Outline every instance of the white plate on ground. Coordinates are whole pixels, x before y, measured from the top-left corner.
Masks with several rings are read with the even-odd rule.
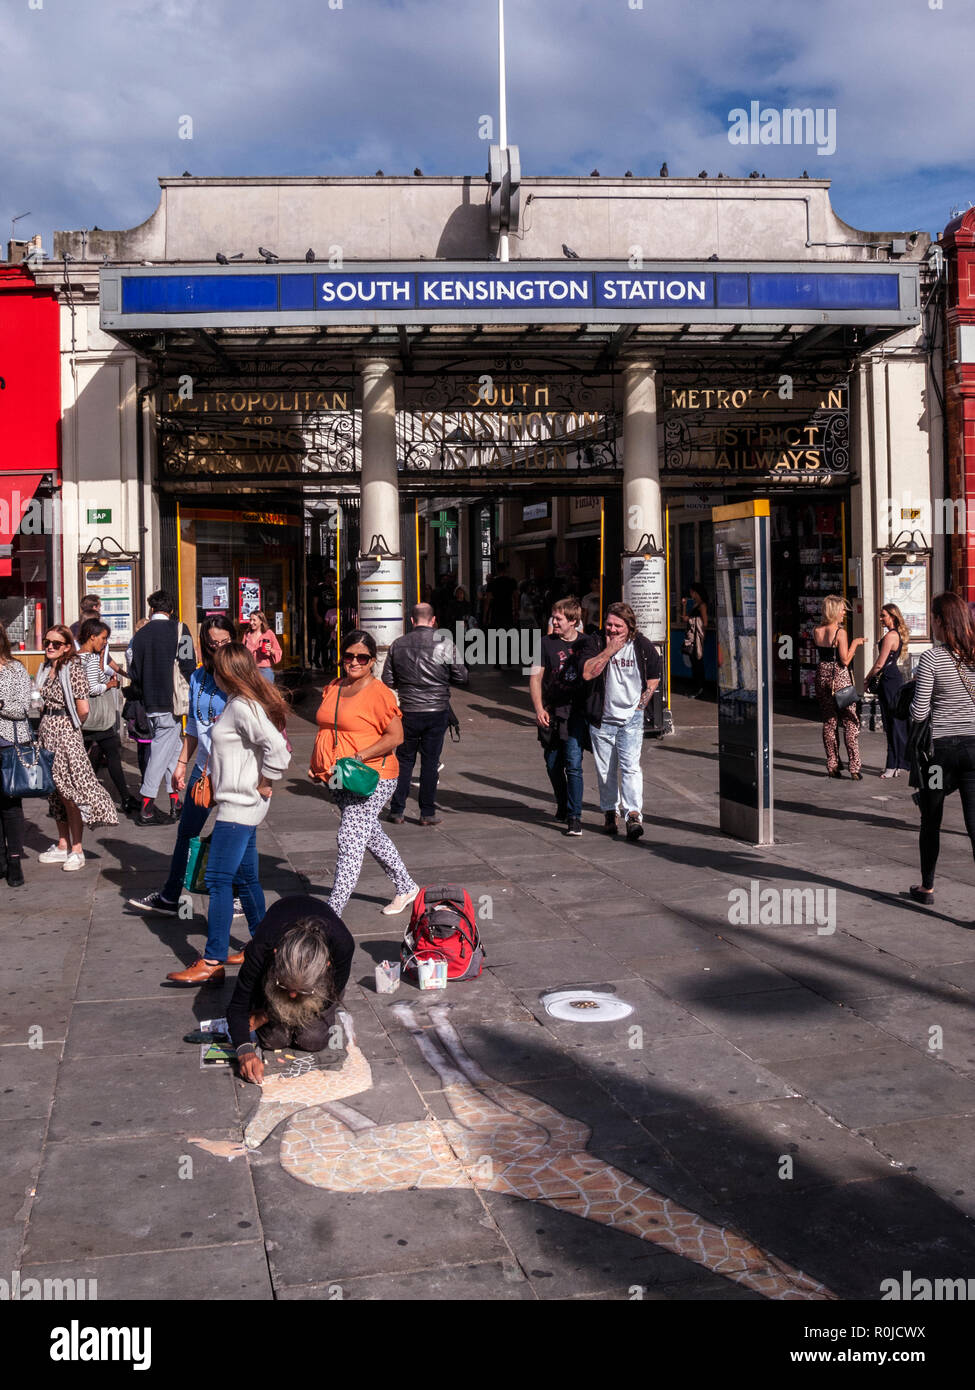
[[[583,1022],[596,1022],[615,1021],[629,1016],[633,1011],[633,1007],[615,995],[586,989],[574,989],[554,992],[543,996],[541,1001],[549,1015],[564,1021]]]

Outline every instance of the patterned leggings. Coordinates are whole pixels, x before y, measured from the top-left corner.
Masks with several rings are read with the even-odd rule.
[[[816,692],[823,718],[823,740],[827,758],[828,771],[833,771],[839,767],[838,722],[842,720],[844,737],[851,774],[861,772],[861,759],[859,747],[860,722],[855,703],[840,712],[833,697],[834,679],[837,689],[852,684],[852,679],[847,668],[838,666],[831,661],[818,664],[816,680]]]
[[[340,917],[359,881],[365,849],[369,851],[395,885],[397,894],[410,893],[418,886],[411,877],[391,839],[380,827],[379,815],[390,799],[397,784],[397,778],[380,779],[375,791],[367,799],[343,790],[334,792],[335,800],[341,810],[341,820],[337,835],[338,852],[331,893],[327,903]]]

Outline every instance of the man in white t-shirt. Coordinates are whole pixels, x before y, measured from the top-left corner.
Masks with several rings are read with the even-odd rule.
[[[598,654],[587,659],[583,667],[583,680],[592,683],[587,713],[605,832],[614,835],[618,833],[617,816],[623,813],[628,841],[642,837],[643,782],[641,764],[645,708],[660,682],[663,666],[655,646],[638,631],[633,609],[625,603],[613,603],[606,612],[604,646]]]

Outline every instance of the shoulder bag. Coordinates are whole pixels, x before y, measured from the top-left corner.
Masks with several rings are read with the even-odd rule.
[[[175,718],[182,718],[188,714],[189,706],[189,684],[182,672],[179,665],[179,653],[185,637],[191,641],[190,635],[184,624],[179,624],[177,631],[177,639],[176,652],[173,663],[173,690],[172,711]]]
[[[213,805],[213,796],[212,781],[208,772],[210,755],[208,754],[201,775],[193,785],[190,794],[193,803],[199,807],[207,809]],[[220,716],[210,722],[210,735],[212,741],[212,731]],[[199,717],[199,709],[197,705],[197,720]]]
[[[212,782],[208,771],[209,755],[200,776],[193,785],[190,794],[193,803],[202,808],[210,808],[213,803],[213,797]]]
[[[380,773],[370,768],[357,757],[344,757],[337,760],[328,784],[332,790],[343,790],[362,797],[370,797],[377,787],[380,779]],[[341,695],[338,690],[336,701],[333,732],[333,754],[337,749],[337,721],[339,702]]]
[[[839,659],[838,648],[834,637],[833,649],[835,654],[834,661],[835,668],[831,691],[834,700],[840,713],[860,701],[861,697],[851,677],[851,682],[849,686],[836,687],[836,680],[841,670],[849,670],[848,666],[842,666]]]
[[[114,689],[109,689],[98,695],[90,694],[89,699],[89,713],[83,727],[85,733],[101,732],[114,728],[116,723],[117,709]],[[99,674],[108,674],[100,670]]]
[[[52,773],[53,753],[41,747],[38,741],[30,737],[30,727],[27,723],[28,739],[22,743],[17,742],[0,750],[0,783],[4,796],[10,798],[26,798],[50,796],[55,790]],[[18,723],[25,722],[13,720],[15,738]]]
[[[704,628],[703,619],[698,615],[692,615],[687,618],[686,635],[682,647],[683,654],[699,660],[703,654],[704,638]]]

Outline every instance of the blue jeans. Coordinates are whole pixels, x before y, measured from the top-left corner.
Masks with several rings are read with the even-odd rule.
[[[209,891],[208,936],[203,955],[210,960],[225,961],[228,956],[235,882],[252,937],[266,913],[265,899],[259,881],[259,865],[257,847],[257,827],[217,820],[211,839],[205,879]]]
[[[594,761],[596,769],[601,812],[615,811],[625,814],[636,812],[642,817],[643,803],[643,780],[640,760],[643,746],[644,712],[638,708],[626,723],[610,723],[604,720],[600,727],[592,726],[590,732]]]
[[[581,819],[583,794],[582,756],[586,733],[586,720],[581,714],[573,714],[567,722],[567,737],[563,740],[555,740],[551,746],[544,749],[545,763],[559,809],[565,806],[569,819]]]
[[[275,673],[272,667],[262,667],[258,669],[261,676],[270,683],[275,684]]]
[[[195,765],[186,787],[174,851],[172,856],[168,878],[161,892],[161,896],[166,902],[177,903],[183,890],[191,839],[200,835],[213,807],[198,807],[190,795],[191,789],[201,776],[199,765]]]

